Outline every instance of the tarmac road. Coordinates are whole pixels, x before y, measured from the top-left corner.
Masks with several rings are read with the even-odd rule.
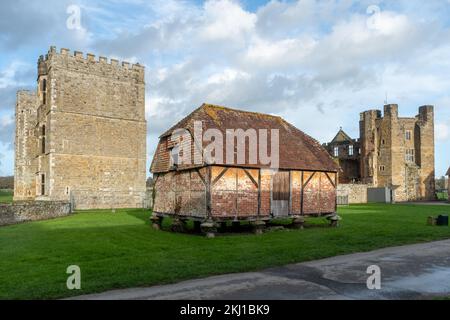
[[[74,299],[88,299],[115,300],[130,299],[147,300],[182,299],[197,300],[201,299],[222,300],[247,300],[292,299],[297,300],[326,299],[425,299],[450,296],[450,240],[436,242],[383,249],[365,253],[361,253],[335,257],[309,262],[268,269],[258,272],[231,274],[187,281],[169,285],[111,291],[103,293],[77,297]],[[367,285],[368,276],[367,268],[372,265],[379,266],[381,273],[381,290],[368,290]]]

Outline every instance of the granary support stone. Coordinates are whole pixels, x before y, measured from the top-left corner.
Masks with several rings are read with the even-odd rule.
[[[266,227],[266,222],[263,220],[259,220],[259,219],[251,223],[253,228],[253,232],[256,234],[263,234]]]
[[[186,220],[179,217],[174,217],[172,220],[171,230],[174,232],[180,233],[184,232],[186,228],[185,227]]]
[[[292,223],[294,228],[297,229],[304,229],[305,219],[305,217],[303,216],[297,216],[293,218],[293,222]]]
[[[202,232],[206,235],[207,238],[215,238],[215,236],[217,232],[217,227],[216,223],[212,220],[207,220],[201,224],[201,228]]]
[[[153,229],[157,230],[161,230],[162,226],[163,217],[155,215],[152,215],[151,220]]]

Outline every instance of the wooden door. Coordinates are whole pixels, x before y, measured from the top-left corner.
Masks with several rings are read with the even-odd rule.
[[[278,172],[273,175],[272,182],[272,212],[275,217],[285,217],[289,216],[290,208],[290,173],[286,171],[287,172]]]

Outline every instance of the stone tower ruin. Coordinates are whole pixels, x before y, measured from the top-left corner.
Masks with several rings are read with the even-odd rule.
[[[435,169],[434,134],[434,106],[420,106],[418,115],[410,118],[399,117],[398,105],[394,104],[384,105],[384,116],[381,110],[369,110],[360,114],[360,139],[352,139],[341,129],[332,142],[323,145],[342,168],[338,179],[341,184],[353,183],[364,184],[370,187],[381,188],[389,188],[392,192],[392,199],[399,202],[425,200],[435,200]]]
[[[434,111],[433,106],[423,106],[419,108],[419,114],[413,118],[399,117],[397,104],[385,105],[383,118],[380,110],[372,110],[361,113],[360,128],[361,152],[360,166],[362,183],[371,184],[377,187],[388,187],[392,188],[395,201],[433,200],[435,196]]]
[[[145,105],[145,70],[143,66],[124,62],[120,65],[117,60],[101,57],[97,60],[91,53],[86,57],[80,52],[71,53],[66,49],[57,52],[55,47],[51,47],[47,55],[39,58],[38,67],[37,92],[20,91],[17,95],[16,114],[16,147],[14,200],[72,201],[77,209],[118,208],[138,208],[143,206],[146,188],[146,134]]]

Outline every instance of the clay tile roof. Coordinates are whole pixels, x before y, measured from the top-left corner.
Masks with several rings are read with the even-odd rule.
[[[207,104],[203,104],[202,106],[183,119],[159,137],[162,139],[171,135],[172,132],[177,129],[188,129],[193,135],[194,121],[202,121],[203,125],[203,130],[212,129],[219,129],[225,138],[227,129],[243,129],[244,131],[250,129],[267,129],[269,134],[268,140],[270,141],[270,129],[279,129],[280,153],[280,169],[312,170],[338,172],[338,167],[332,159],[327,151],[323,148],[319,142],[295,127],[280,117],[261,113],[238,110],[225,107]],[[152,165],[151,171],[155,173],[168,171],[167,166],[162,164],[156,153]],[[241,166],[248,167],[255,167],[264,168],[264,165],[260,164],[254,165],[249,164]],[[224,145],[224,155],[226,154]]]

